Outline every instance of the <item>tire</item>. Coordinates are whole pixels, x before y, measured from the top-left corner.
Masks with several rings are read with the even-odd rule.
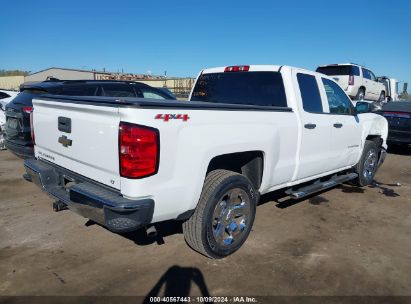
[[[365,90],[362,88],[361,87],[358,91],[356,96],[356,100],[364,100],[365,96]]]
[[[213,170],[206,177],[201,195],[196,209],[192,216],[183,224],[183,231],[186,241],[191,248],[208,257],[217,259],[225,257],[233,253],[240,248],[247,238],[251,230],[254,221],[258,196],[252,184],[249,179],[242,175],[231,171],[223,170]]]
[[[378,160],[378,147],[374,141],[366,141],[364,147],[362,155],[360,160],[354,168],[354,172],[358,174],[357,180],[354,180],[354,184],[361,187],[366,186],[371,184],[374,178],[374,176],[377,170]]]

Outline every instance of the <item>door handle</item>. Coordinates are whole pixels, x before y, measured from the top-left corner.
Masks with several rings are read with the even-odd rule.
[[[336,128],[340,128],[344,125],[341,123],[334,123],[333,127],[334,126]]]
[[[316,128],[316,124],[308,123],[309,124],[305,124],[304,127],[307,129],[312,129]]]

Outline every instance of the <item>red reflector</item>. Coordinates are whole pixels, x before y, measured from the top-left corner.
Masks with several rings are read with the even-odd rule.
[[[224,72],[236,72],[249,71],[249,66],[229,66],[225,68]]]
[[[30,106],[26,107],[23,107],[22,110],[24,113],[29,114],[33,111],[33,107],[28,107]]]
[[[348,84],[350,85],[354,85],[354,77],[355,76],[351,75],[350,74]]]
[[[142,126],[130,123],[120,122],[119,135],[119,150],[120,176],[128,178],[140,178],[152,175],[156,173],[158,169],[159,147],[159,134],[157,129]]]

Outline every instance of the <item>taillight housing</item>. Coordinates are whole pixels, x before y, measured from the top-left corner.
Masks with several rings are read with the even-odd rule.
[[[157,129],[125,122],[120,122],[119,131],[119,160],[120,174],[122,177],[136,179],[150,176],[156,174],[158,170],[159,160],[159,133]]]
[[[22,111],[27,114],[31,114],[33,110],[33,107],[27,106],[25,107],[24,108],[23,106]]]
[[[354,76],[353,75],[349,75],[348,85],[349,84],[350,85],[354,85]]]
[[[224,72],[241,72],[245,71],[243,72],[249,71],[249,66],[245,65],[241,65],[243,66],[229,66],[225,68]]]

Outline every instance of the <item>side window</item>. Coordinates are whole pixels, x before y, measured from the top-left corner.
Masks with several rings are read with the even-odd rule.
[[[352,114],[352,104],[350,99],[346,95],[342,89],[334,82],[328,79],[321,78],[326,92],[331,115],[332,114]]]
[[[60,89],[56,91],[56,94],[62,95],[75,96],[95,96],[97,90],[97,86],[91,85],[73,85],[69,84],[67,85],[63,85]]]
[[[10,97],[11,96],[3,92],[0,92],[0,99],[2,99]]]
[[[104,91],[104,96],[115,97],[136,97],[136,95],[133,88],[129,85],[125,84],[103,84],[102,87],[103,93]]]
[[[371,76],[368,70],[363,68],[362,67],[363,77],[367,79],[371,79]]]
[[[142,93],[143,95],[143,98],[160,99],[166,99],[165,97],[158,92],[155,91],[150,89],[151,88],[145,88],[143,87],[139,89]]]
[[[315,76],[304,74],[298,73],[297,76],[298,83],[300,88],[301,96],[303,104],[303,109],[307,112],[322,113],[323,111],[322,102],[319,90]]]
[[[355,66],[352,66],[351,73],[351,75],[356,76],[360,76],[360,72],[359,67]]]

